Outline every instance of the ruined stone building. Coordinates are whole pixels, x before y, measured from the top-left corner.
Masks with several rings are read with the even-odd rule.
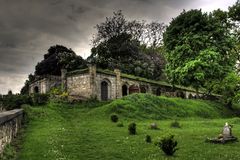
[[[101,100],[108,100],[113,99],[120,98],[126,95],[134,93],[151,93],[156,95],[175,96],[185,98],[190,98],[196,96],[196,93],[192,90],[187,88],[181,87],[177,87],[176,86],[174,90],[171,85],[165,82],[151,80],[140,77],[136,77],[131,75],[121,73],[121,71],[117,69],[113,71],[98,69],[93,64],[88,68],[74,71],[70,72],[66,72],[66,70],[62,70],[61,76],[48,76],[42,77],[38,80],[34,81],[30,86],[30,93],[47,93],[51,88],[56,87],[61,87],[64,91],[68,92],[69,96],[80,99],[98,98],[96,99]]]

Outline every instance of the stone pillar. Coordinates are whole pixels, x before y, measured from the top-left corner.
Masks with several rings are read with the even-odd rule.
[[[97,93],[96,78],[96,65],[89,64],[88,66],[89,68],[90,84],[91,94],[92,98],[97,98]]]
[[[67,70],[65,69],[61,69],[61,86],[62,92],[68,91],[67,90],[67,76],[66,78]]]
[[[122,97],[122,93],[121,78],[121,73],[119,69],[114,69],[114,71],[116,75],[116,98],[121,98]]]

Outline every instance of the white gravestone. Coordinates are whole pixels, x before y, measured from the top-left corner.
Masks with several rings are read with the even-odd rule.
[[[231,137],[231,125],[230,127],[226,121],[224,128],[223,129],[223,136],[224,138]]]

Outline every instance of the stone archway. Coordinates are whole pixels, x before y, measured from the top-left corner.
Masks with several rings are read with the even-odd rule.
[[[109,98],[108,94],[109,95],[108,91],[109,93],[108,88],[109,87],[107,82],[106,81],[102,81],[101,84],[101,100],[105,101],[109,99]]]
[[[122,96],[124,96],[128,95],[128,89],[127,85],[123,85],[122,88]]]
[[[140,90],[138,86],[135,85],[131,85],[129,88],[129,94],[138,93],[139,93]]]
[[[147,90],[145,86],[140,86],[140,92],[142,93],[146,93],[147,91]]]
[[[177,97],[184,98],[185,98],[185,94],[181,91],[178,91],[177,93]]]
[[[156,93],[157,96],[160,96],[161,94],[161,88],[157,88]]]
[[[188,97],[188,99],[193,99],[193,95],[190,93]]]
[[[34,93],[39,93],[39,88],[40,87],[36,86],[34,88]]]

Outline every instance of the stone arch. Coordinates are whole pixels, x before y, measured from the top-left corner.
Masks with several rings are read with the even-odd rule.
[[[34,88],[34,93],[39,93],[39,88],[40,87],[36,86]]]
[[[188,99],[193,99],[193,95],[190,93],[188,97]]]
[[[125,83],[123,86],[122,84],[122,96],[124,96],[128,95],[128,87]]]
[[[101,90],[101,100],[105,101],[110,99],[111,84],[109,80],[107,79],[103,79],[105,80],[102,80],[100,85],[101,87],[100,86]]]
[[[156,93],[157,96],[160,96],[161,94],[161,88],[159,88],[161,87],[157,88]]]
[[[185,98],[185,93],[184,95],[183,91],[177,91],[177,97],[184,98]]]
[[[140,92],[142,93],[146,93],[147,91],[146,86],[142,85],[140,87]]]
[[[131,85],[129,88],[129,94],[138,93],[139,93],[140,90],[138,86],[136,85]]]

